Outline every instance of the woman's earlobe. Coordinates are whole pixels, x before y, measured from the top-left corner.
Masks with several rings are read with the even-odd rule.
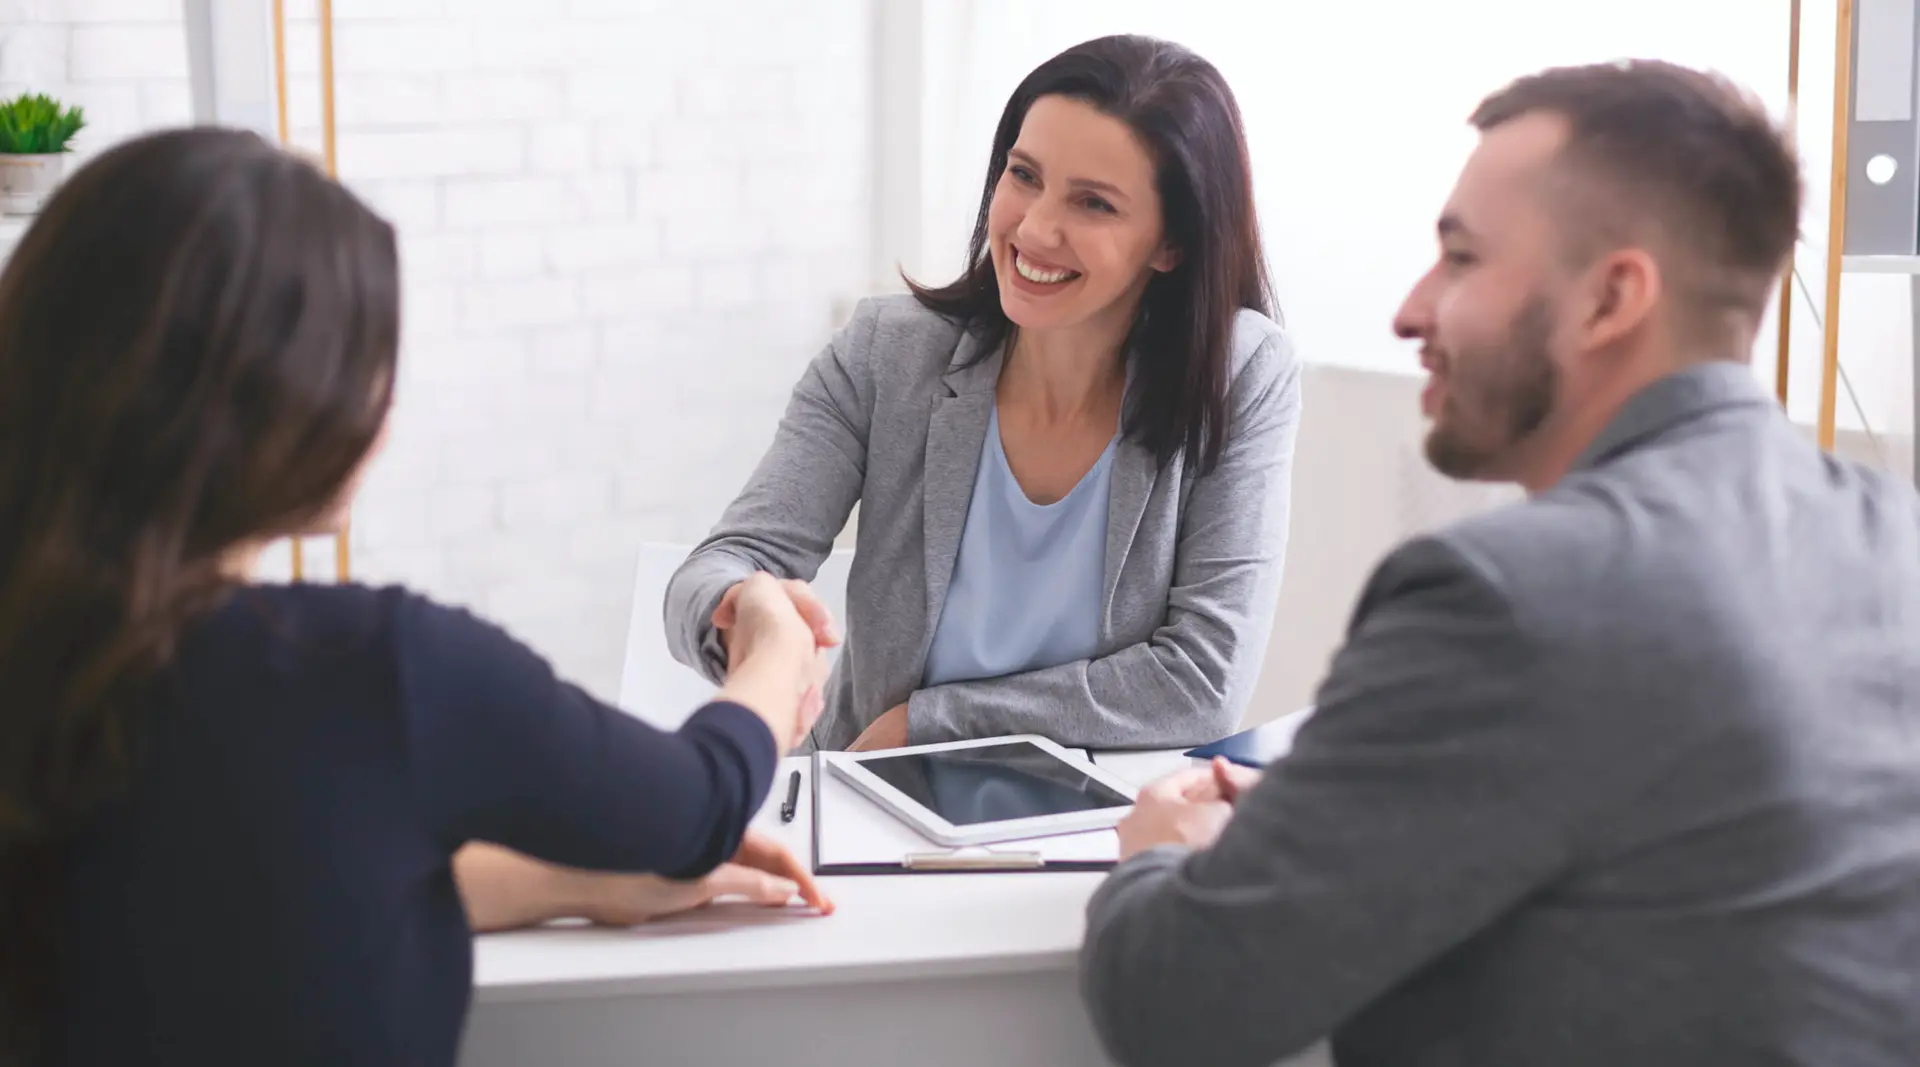
[[[1161,273],[1166,273],[1178,268],[1183,258],[1179,249],[1169,245],[1163,245],[1149,263],[1150,268]]]

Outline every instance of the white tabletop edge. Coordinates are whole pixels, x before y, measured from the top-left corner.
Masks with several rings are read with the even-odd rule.
[[[593,999],[623,996],[789,988],[827,983],[837,985],[879,983],[903,979],[960,978],[1063,970],[1076,965],[1077,952],[1044,951],[1027,954],[1001,954],[934,960],[871,961],[845,964],[816,964],[779,968],[765,966],[718,971],[639,975],[612,975],[564,979],[474,983],[475,1003],[545,1002],[574,999]]]

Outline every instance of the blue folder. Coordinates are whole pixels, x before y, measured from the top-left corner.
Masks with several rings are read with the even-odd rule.
[[[1310,715],[1314,708],[1308,707],[1257,727],[1237,733],[1221,740],[1189,750],[1183,754],[1192,758],[1210,760],[1219,755],[1236,764],[1259,769],[1291,750],[1294,734]]]

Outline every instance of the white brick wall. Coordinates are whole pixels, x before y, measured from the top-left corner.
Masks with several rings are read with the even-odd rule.
[[[143,129],[187,122],[192,117],[180,0],[0,0],[0,96],[10,97],[25,91],[47,92],[85,109],[88,126],[76,139],[76,152],[85,156]]]
[[[635,548],[642,540],[695,540],[706,531],[765,447],[792,381],[830,333],[835,306],[865,290],[870,252],[870,0],[597,0],[534,4],[464,0],[334,0],[340,176],[401,229],[406,290],[402,385],[391,443],[366,484],[352,534],[356,579],[403,582],[497,619],[552,657],[561,672],[610,697],[618,682]],[[92,121],[83,150],[190,117],[179,0],[0,0],[0,93],[45,88],[87,106]],[[289,0],[288,56],[293,141],[319,151],[318,45],[311,0]],[[325,567],[331,546],[314,541],[308,557]]]

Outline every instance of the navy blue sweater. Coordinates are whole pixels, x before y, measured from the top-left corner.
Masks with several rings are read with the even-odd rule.
[[[471,937],[449,862],[461,844],[478,839],[576,867],[698,876],[729,858],[772,781],[778,754],[766,725],[741,706],[715,702],[696,713],[677,734],[662,733],[558,680],[539,656],[487,623],[398,590],[308,586],[248,588],[192,632],[166,685],[141,723],[141,755],[131,791],[87,827],[65,852],[55,1064],[453,1064],[471,988]]]

